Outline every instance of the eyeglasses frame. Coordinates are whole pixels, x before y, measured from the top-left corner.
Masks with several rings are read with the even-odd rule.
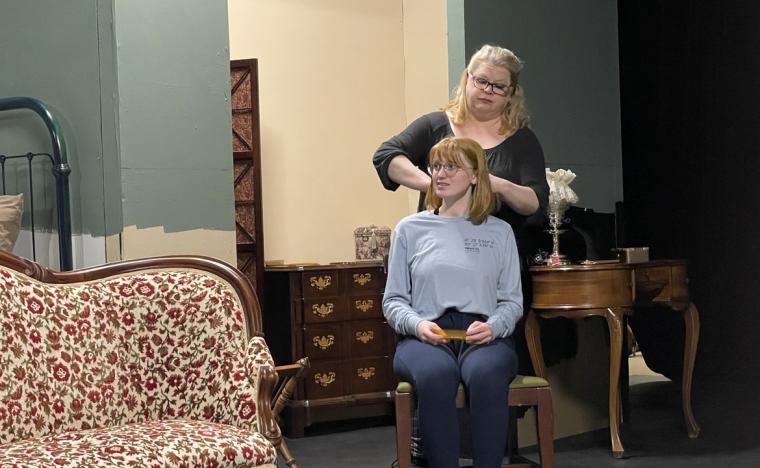
[[[470,167],[462,167],[457,164],[450,162],[445,164],[437,163],[428,166],[428,170],[431,176],[432,175],[442,170],[446,176],[451,177],[457,174],[461,170],[470,169],[474,169]],[[450,168],[445,167],[450,165]],[[438,168],[435,167],[437,164]]]
[[[472,74],[468,72],[471,81],[474,87],[480,90],[487,91],[490,86],[491,93],[496,95],[505,97],[510,96],[514,94],[514,88],[513,84],[511,84],[502,88],[502,84],[491,82],[482,77],[477,77]],[[483,80],[486,84],[482,89],[476,80]],[[501,94],[502,91],[505,94]]]

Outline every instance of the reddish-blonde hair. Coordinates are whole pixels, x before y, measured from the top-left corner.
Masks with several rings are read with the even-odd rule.
[[[443,139],[431,148],[429,155],[429,166],[438,163],[452,162],[462,167],[471,167],[477,182],[473,185],[468,217],[472,223],[477,225],[482,223],[494,209],[496,205],[496,199],[491,187],[489,172],[485,159],[485,154],[479,144],[470,138],[452,136]],[[431,210],[437,210],[441,207],[443,200],[435,192],[432,177],[425,199],[426,207]]]

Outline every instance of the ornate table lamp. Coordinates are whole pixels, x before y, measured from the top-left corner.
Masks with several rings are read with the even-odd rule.
[[[572,171],[561,169],[553,172],[547,167],[546,172],[547,181],[550,189],[547,211],[550,226],[549,233],[552,234],[553,246],[552,251],[547,260],[547,265],[564,265],[568,263],[565,255],[560,254],[559,247],[559,235],[563,232],[560,228],[564,220],[564,214],[571,204],[575,204],[578,200],[578,196],[568,185],[577,177]]]

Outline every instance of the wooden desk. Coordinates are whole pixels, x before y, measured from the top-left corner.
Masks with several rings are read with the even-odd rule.
[[[532,267],[533,303],[526,320],[526,338],[532,363],[538,376],[546,378],[546,374],[540,338],[540,325],[535,317],[550,318],[560,317],[581,318],[594,316],[604,318],[608,326],[610,338],[609,371],[609,402],[608,406],[612,449],[614,457],[623,458],[624,450],[619,433],[620,413],[620,375],[623,356],[624,328],[625,316],[634,313],[635,308],[662,305],[683,314],[685,325],[685,337],[682,388],[682,406],[689,437],[694,438],[698,436],[700,429],[693,416],[691,405],[691,386],[694,363],[699,334],[699,320],[697,308],[690,300],[689,295],[686,262],[682,260],[662,260],[636,264],[608,263],[548,267],[544,266]]]

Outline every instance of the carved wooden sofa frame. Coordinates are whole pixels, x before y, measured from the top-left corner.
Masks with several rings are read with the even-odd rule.
[[[259,304],[249,281],[236,269],[224,263],[205,257],[163,257],[128,261],[69,272],[58,273],[8,253],[0,253],[0,466],[95,466],[124,465],[136,461],[142,466],[249,466],[276,467],[277,451],[282,437],[270,406],[277,379],[274,364],[263,337]]]

